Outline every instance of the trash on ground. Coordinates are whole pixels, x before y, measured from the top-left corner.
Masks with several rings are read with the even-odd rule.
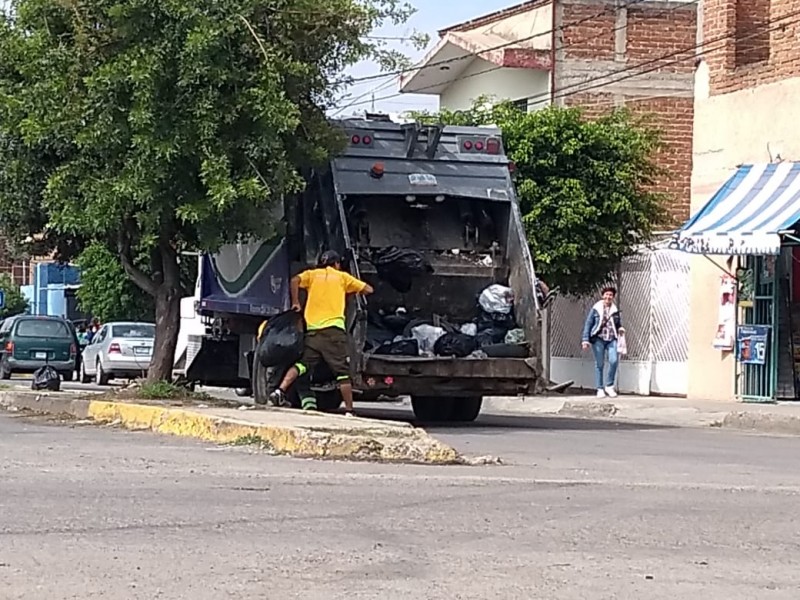
[[[59,391],[61,388],[61,380],[57,371],[51,365],[46,365],[39,368],[34,372],[31,387],[32,390],[39,391]]]

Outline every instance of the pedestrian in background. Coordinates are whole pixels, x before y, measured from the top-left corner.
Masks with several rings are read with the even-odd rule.
[[[584,350],[592,349],[595,361],[595,380],[598,398],[611,397],[617,397],[616,380],[619,360],[618,341],[624,336],[625,331],[622,325],[620,312],[614,301],[617,293],[614,287],[608,286],[602,290],[602,299],[591,308],[588,314],[584,325],[582,337],[582,346]],[[606,357],[608,361],[608,373],[604,374]]]

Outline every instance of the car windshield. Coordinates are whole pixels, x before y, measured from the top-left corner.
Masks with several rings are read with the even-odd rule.
[[[112,337],[117,338],[154,338],[155,334],[155,326],[151,324],[121,324],[121,325],[112,325]]]
[[[17,324],[16,335],[22,337],[28,337],[41,338],[45,337],[62,338],[71,338],[71,332],[65,323],[61,321],[45,319],[24,319]]]

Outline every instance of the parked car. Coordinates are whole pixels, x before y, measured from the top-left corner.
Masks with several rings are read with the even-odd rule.
[[[0,379],[10,379],[13,373],[32,373],[42,366],[49,365],[56,369],[65,381],[71,381],[75,372],[78,349],[73,330],[67,320],[59,317],[20,315],[5,319],[0,326],[0,345],[2,345],[2,357],[0,361]]]
[[[113,322],[103,325],[83,351],[81,363],[80,379],[82,383],[89,383],[93,377],[97,385],[105,385],[113,378],[135,378],[146,374],[152,357],[155,325],[151,323],[123,322]]]

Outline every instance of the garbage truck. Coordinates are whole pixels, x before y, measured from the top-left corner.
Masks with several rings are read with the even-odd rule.
[[[202,255],[195,297],[183,299],[181,335],[174,368],[189,383],[251,390],[257,403],[263,403],[282,377],[254,357],[260,325],[289,308],[290,277],[314,265],[325,250],[335,250],[343,259],[343,268],[376,289],[371,297],[351,296],[347,308],[351,374],[357,401],[410,396],[415,416],[422,421],[473,421],[479,414],[484,396],[534,395],[543,389],[540,321],[537,282],[513,182],[514,167],[505,152],[500,131],[493,127],[463,127],[394,122],[386,116],[376,115],[334,122],[348,143],[325,167],[306,173],[307,184],[302,194],[284,199],[276,237],[225,246],[218,253]],[[325,374],[312,376],[321,406],[337,408],[341,398]],[[408,274],[408,258],[425,267]]]

